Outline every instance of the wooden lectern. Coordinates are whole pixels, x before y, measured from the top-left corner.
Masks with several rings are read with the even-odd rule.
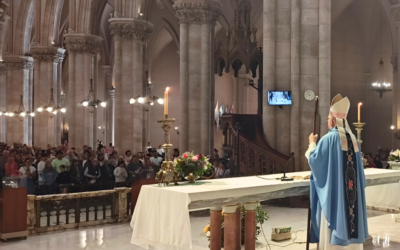
[[[27,225],[27,190],[24,186],[23,188],[17,188],[3,189],[0,193],[0,239],[6,240],[9,238],[24,237],[28,236]]]

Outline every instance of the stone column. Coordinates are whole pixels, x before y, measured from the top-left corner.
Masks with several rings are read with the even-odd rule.
[[[6,142],[7,132],[7,117],[3,114],[7,111],[6,98],[7,76],[7,72],[6,65],[2,63],[0,63],[0,112],[2,112],[2,114],[0,117],[0,142]]]
[[[147,39],[153,28],[152,24],[142,19],[117,17],[109,19],[110,25],[111,35],[113,35],[115,51],[114,61],[115,91],[116,98],[115,109],[115,145],[117,150],[122,151],[131,150],[134,152],[139,152],[144,151],[143,146],[143,109],[140,103],[136,103],[132,106],[128,101],[133,97],[144,95],[143,82],[144,78],[143,45],[143,41]]]
[[[201,2],[195,3],[185,0],[176,0],[173,6],[181,26],[180,31],[181,42],[180,49],[180,76],[181,106],[180,143],[181,151],[188,151],[199,152],[205,154],[211,154],[213,150],[213,146],[210,142],[210,122],[213,116],[211,108],[210,96],[216,94],[211,89],[212,83],[209,78],[214,76],[210,66],[214,36],[213,32],[219,13],[219,6],[213,2],[209,3]],[[212,101],[216,97],[211,97]]]
[[[54,65],[56,69],[54,76],[55,81],[55,85],[54,89],[56,89],[55,94],[55,100],[57,107],[61,108],[65,108],[63,105],[63,101],[61,95],[64,91],[62,87],[62,65],[65,55],[66,50],[62,49],[59,48],[57,54],[54,59]],[[64,116],[64,114],[60,111],[56,114],[59,114],[55,117],[54,134],[55,132],[54,141],[55,145],[57,146],[62,144],[61,139],[63,133],[62,130],[62,120]]]
[[[114,91],[112,87],[111,79],[112,75],[112,69],[110,65],[103,65],[101,67],[103,71],[105,80],[105,87],[106,91],[105,96],[105,100],[107,104],[105,111],[105,122],[104,141],[104,145],[109,145],[107,144],[112,143],[111,137],[112,125],[111,127],[112,120],[113,104],[110,102],[114,101],[110,99],[110,91]]]
[[[256,236],[255,238],[256,230],[256,211],[258,203],[259,202],[247,202],[249,203],[244,203],[245,211],[245,250],[255,250]]]
[[[34,107],[35,111],[40,107],[48,105],[51,98],[51,89],[53,89],[53,93],[54,103],[56,107],[60,106],[59,99],[61,88],[58,77],[59,73],[59,69],[58,65],[64,56],[65,50],[61,48],[41,46],[35,46],[31,48],[32,56],[36,63],[34,71]],[[60,126],[60,117],[61,113],[60,111],[55,115],[45,110],[41,112],[36,112],[36,115],[34,119],[34,126],[35,130],[34,137],[35,146],[39,146],[45,149],[48,144],[56,146],[60,144],[60,138],[61,134],[59,126]]]
[[[210,121],[209,119],[210,125],[209,135],[210,141],[210,145],[209,147],[211,151],[210,150],[212,159],[213,157],[213,153],[215,141],[215,110],[216,103],[215,102],[215,75],[214,71],[215,67],[215,60],[213,60],[215,53],[216,49],[215,46],[216,42],[215,33],[215,27],[213,24],[211,27],[211,45],[210,76],[209,74],[210,82],[211,93],[210,100]]]
[[[392,125],[396,127],[396,129],[400,129],[398,128],[397,117],[397,105],[398,98],[397,98],[399,89],[397,85],[398,85],[398,56],[396,55],[392,55],[391,59],[391,63],[393,67],[393,80],[392,85],[391,85],[393,89],[392,108]],[[393,135],[392,140],[392,148],[394,149],[398,149],[397,144],[398,140]],[[372,84],[369,81],[368,84]]]
[[[107,140],[106,138],[107,146],[110,142],[111,143],[114,145],[115,131],[115,90],[113,89],[109,89],[111,90],[108,90],[107,109],[106,124],[107,136]]]
[[[397,30],[396,38],[397,36],[397,44],[393,46],[393,50],[395,54],[392,58],[393,70],[393,85],[392,83],[393,91],[393,99],[392,112],[393,116],[392,120],[393,124],[397,130],[400,128],[400,103],[399,99],[400,95],[400,89],[398,84],[400,77],[400,72],[398,69],[398,54],[400,50],[400,4],[395,4],[390,7],[390,12],[393,21],[397,27],[396,32]],[[399,144],[397,139],[393,139],[393,149],[398,148]]]
[[[320,136],[325,135],[328,131],[328,123],[326,118],[328,117],[329,113],[331,97],[331,0],[319,0],[319,42],[318,40],[319,48],[319,72],[318,89],[319,103],[320,127]]]
[[[33,82],[32,75],[34,65],[34,61],[32,57],[22,56],[5,56],[4,61],[7,66],[7,85],[6,90],[7,94],[6,98],[7,110],[9,112],[17,112],[20,105],[21,95],[23,96],[23,104],[26,111],[32,111],[32,86]],[[11,145],[13,142],[24,143],[28,145],[32,145],[32,117],[28,116],[22,118],[15,116],[13,117],[8,117],[7,122],[7,134],[6,142]]]
[[[233,79],[233,95],[234,111],[237,114],[241,114],[241,110],[240,105],[241,103],[239,101],[239,86],[240,82],[239,78],[232,75]]]
[[[238,208],[238,207],[237,203],[236,205],[227,205],[222,207],[224,214],[224,249],[229,250],[236,250],[241,247],[236,243],[238,243],[237,234],[238,225],[236,217],[237,217],[236,212]],[[212,235],[212,230],[211,233]]]
[[[292,0],[291,3],[291,83],[292,99],[291,116],[290,139],[291,137],[290,150],[291,152],[295,153],[294,168],[295,171],[300,171],[300,165],[299,161],[302,156],[299,154],[300,140],[299,136],[300,134],[300,97],[301,99],[300,90],[300,27],[300,19],[301,15],[300,6],[300,0]]]
[[[275,80],[276,82],[275,74],[276,68],[275,64],[276,52],[276,29],[275,24],[276,16],[276,0],[264,0],[263,17],[263,101],[263,125],[265,138],[268,144],[273,148],[275,148],[275,131],[276,123],[275,111],[274,107],[268,105],[268,91],[275,90]]]
[[[94,147],[95,142],[94,135],[95,131],[93,119],[95,115],[91,114],[88,107],[84,107],[79,103],[88,98],[87,97],[90,89],[90,79],[94,79],[93,84],[95,87],[97,83],[96,71],[94,69],[94,59],[101,50],[102,38],[97,36],[72,33],[68,33],[64,35],[66,47],[69,53],[69,80],[68,107],[67,114],[69,130],[69,145],[77,147],[81,147],[84,145]],[[103,107],[98,107],[94,112],[98,109]]]

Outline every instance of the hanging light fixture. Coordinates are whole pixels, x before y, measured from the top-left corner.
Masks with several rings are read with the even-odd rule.
[[[55,105],[54,99],[54,95],[53,88],[51,88],[51,94],[49,103],[45,106],[44,107],[40,107],[36,110],[39,112],[46,111],[51,114],[55,114],[54,115],[58,113],[58,111],[62,111],[60,112],[65,113],[66,111],[65,107],[61,108]]]
[[[380,98],[382,98],[383,94],[383,93],[392,91],[392,87],[390,83],[388,82],[386,82],[384,75],[384,63],[382,59],[382,47],[383,41],[382,28],[382,9],[381,12],[381,60],[379,61],[378,74],[376,82],[372,83],[372,90],[377,92],[380,94]]]
[[[19,96],[21,97],[20,100],[20,104],[18,110],[13,113],[14,112],[9,113],[9,116],[14,117],[12,116],[16,115],[20,117],[23,118],[28,115],[30,115],[32,117],[34,116],[34,112],[30,112],[25,110],[23,103],[23,95]]]
[[[163,105],[164,101],[163,99],[158,97],[154,95],[152,95],[152,86],[151,82],[147,82],[146,87],[146,95],[144,96],[138,96],[134,98],[131,98],[129,102],[130,104],[134,104],[137,102],[140,104],[146,104],[152,106],[157,102],[158,104]],[[148,73],[146,70],[146,74],[148,77]]]
[[[98,107],[99,104],[102,107],[106,107],[106,103],[101,101],[97,99],[96,100],[95,94],[93,90],[93,79],[90,79],[90,81],[91,87],[88,95],[86,99],[80,103],[85,107],[89,107],[90,113],[93,113],[94,109]]]

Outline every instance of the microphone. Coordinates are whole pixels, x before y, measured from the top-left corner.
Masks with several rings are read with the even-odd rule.
[[[292,181],[295,179],[288,177],[286,177],[286,167],[290,161],[291,161],[295,154],[296,153],[292,152],[290,157],[288,161],[287,161],[283,167],[283,177],[281,177],[281,181]]]

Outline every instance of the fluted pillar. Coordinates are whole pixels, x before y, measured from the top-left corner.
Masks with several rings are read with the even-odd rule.
[[[6,100],[6,96],[7,74],[7,70],[5,64],[1,63],[0,66],[0,112],[2,112],[2,114],[0,117],[0,142],[6,142],[7,128],[7,123],[5,113],[7,109]]]
[[[212,50],[215,37],[214,27],[219,14],[219,5],[212,1],[207,3],[203,2],[192,3],[190,0],[176,0],[173,6],[180,24],[180,82],[181,104],[180,145],[181,151],[191,151],[208,155],[213,152],[213,139],[210,135],[210,121],[213,121],[214,114],[211,107],[215,105],[211,100],[215,100],[215,91],[210,89],[214,86],[212,79],[214,76],[210,66],[211,59],[214,55]]]
[[[86,100],[90,90],[90,79],[93,79],[94,92],[96,90],[97,80],[97,67],[94,66],[96,61],[97,66],[97,55],[101,50],[102,38],[97,36],[72,33],[64,34],[66,48],[69,54],[69,84],[67,117],[69,129],[69,144],[79,148],[85,145],[93,147],[95,146],[96,139],[95,132],[96,134],[95,121],[96,113],[98,109],[102,109],[102,107],[95,108],[92,114],[88,107],[84,107],[79,103]]]
[[[109,89],[111,90],[108,90],[107,107],[106,116],[106,134],[107,136],[106,141],[107,145],[111,142],[114,146],[115,130],[115,90],[113,89]]]
[[[144,81],[143,42],[146,40],[153,29],[153,25],[145,20],[133,18],[122,18],[118,16],[109,20],[110,24],[111,35],[113,35],[115,51],[114,61],[115,96],[116,100],[115,105],[115,146],[117,150],[122,151],[131,150],[134,152],[139,152],[144,151],[143,132],[143,108],[141,104],[137,103],[131,105],[129,102],[130,99],[144,94]]]
[[[17,112],[21,102],[21,94],[23,97],[23,104],[26,111],[32,111],[33,107],[32,108],[33,75],[34,61],[32,57],[22,56],[5,56],[4,61],[7,66],[7,70],[6,103],[8,112]],[[28,145],[32,145],[32,117],[28,115],[23,118],[17,116],[11,117],[7,117],[7,131],[6,142],[10,144],[15,142],[20,143],[24,143]]]
[[[35,111],[40,107],[48,106],[51,96],[51,89],[53,89],[53,93],[54,105],[59,108],[61,104],[60,102],[61,84],[59,77],[60,71],[59,65],[64,57],[65,50],[61,48],[40,46],[31,47],[31,52],[36,64],[34,71],[34,107]],[[60,145],[61,132],[60,127],[60,119],[61,113],[59,110],[56,114],[50,113],[45,110],[42,112],[37,112],[34,121],[34,142],[35,146],[39,146],[45,149],[48,144],[55,146]]]
[[[114,101],[110,98],[111,96],[110,90],[111,91],[115,92],[112,86],[112,69],[110,65],[102,65],[101,68],[104,74],[105,82],[105,90],[106,88],[105,96],[105,100],[107,104],[106,106],[104,119],[105,117],[105,123],[104,138],[103,140],[106,146],[107,145],[111,142],[112,143],[113,143],[111,137],[112,125],[111,127],[112,119],[112,113],[114,108],[112,102]]]
[[[394,98],[398,96],[399,87],[398,86],[398,55],[396,54],[397,55],[392,55],[391,59],[391,63],[393,67],[393,81],[392,85],[391,85],[393,89],[392,108],[392,125],[396,127],[397,130],[398,128],[397,115],[397,106],[398,98]],[[398,148],[397,143],[398,142],[397,138],[393,136],[392,139],[392,149],[396,149]],[[372,84],[369,81],[368,84]]]

